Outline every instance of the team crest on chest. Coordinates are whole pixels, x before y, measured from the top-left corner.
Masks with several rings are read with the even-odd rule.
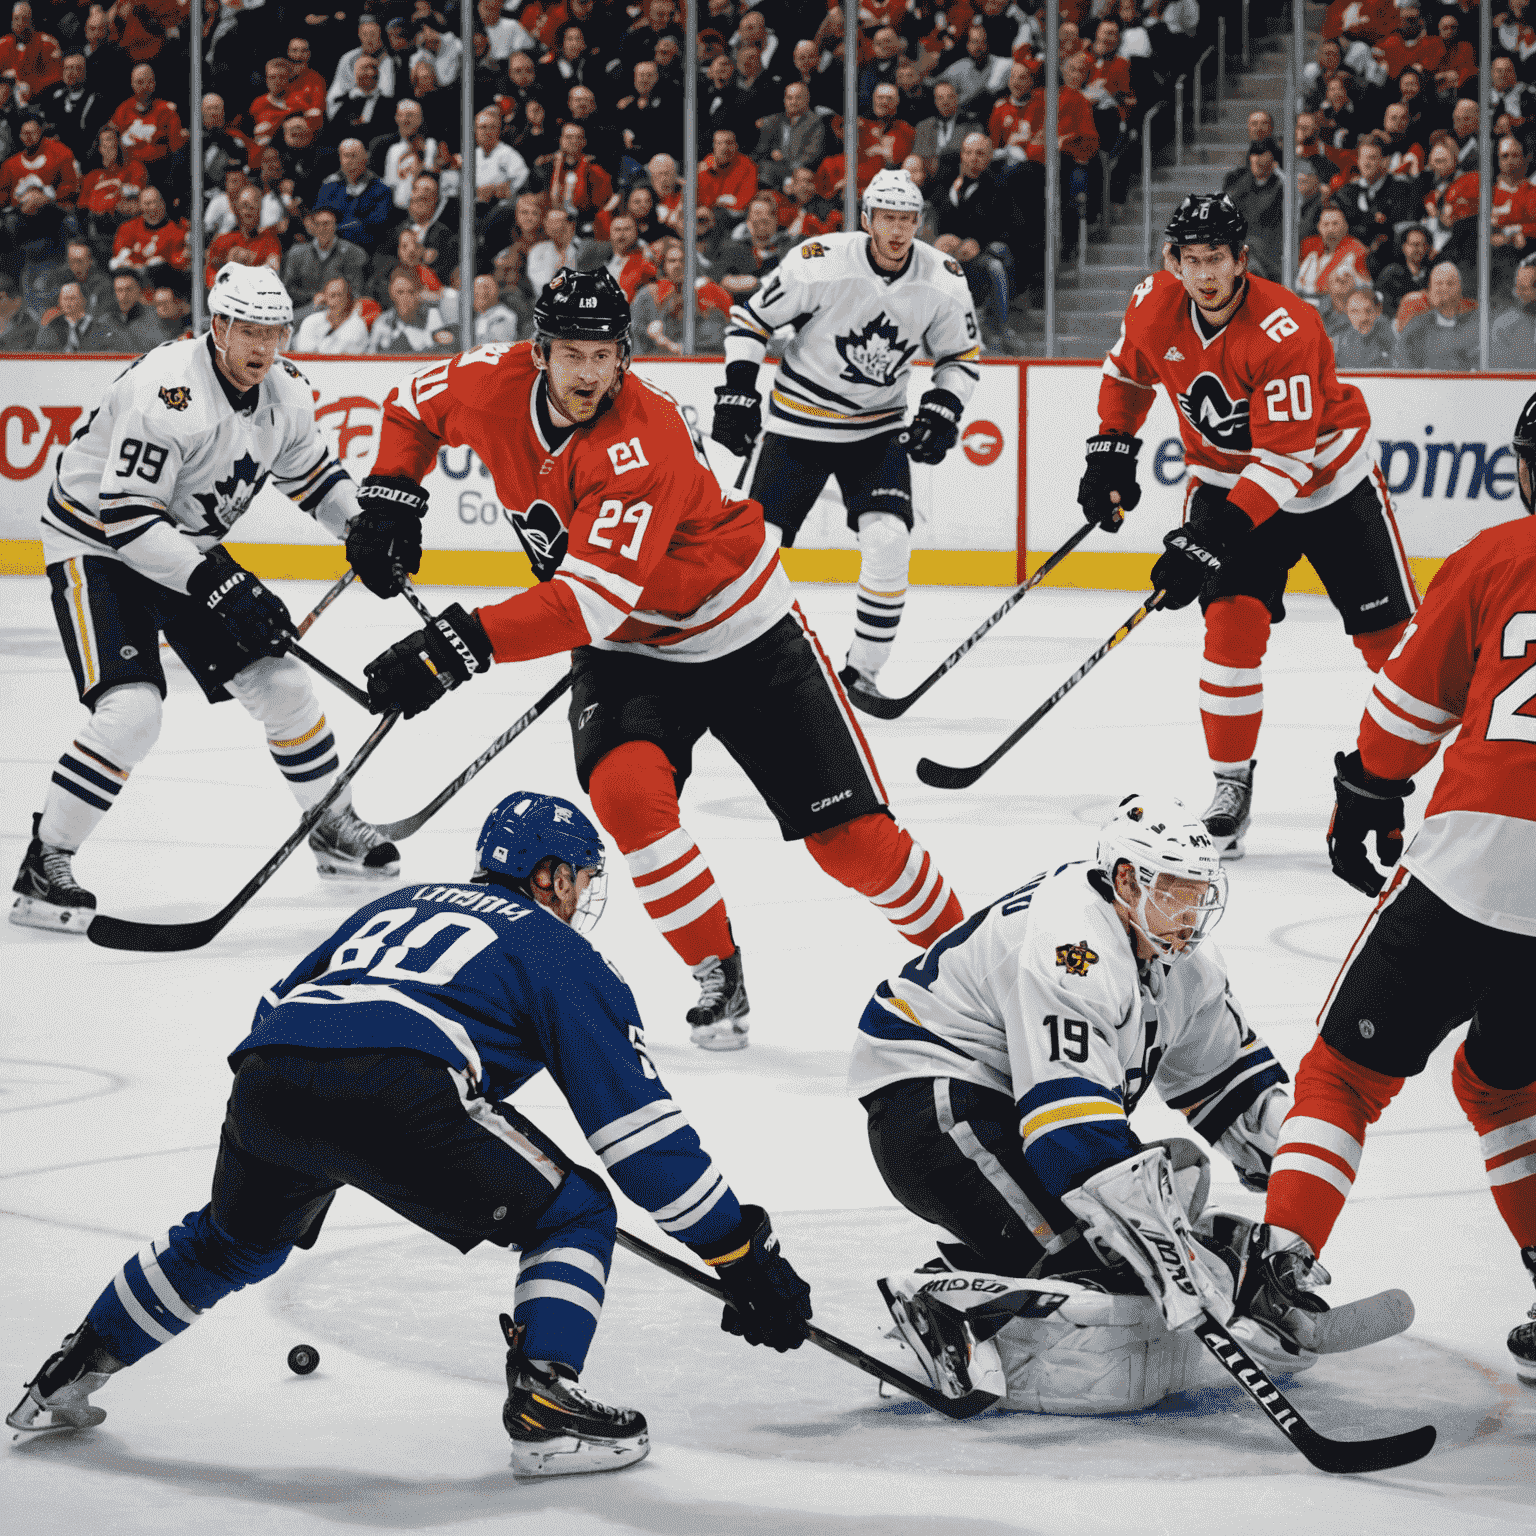
[[[1246,453],[1252,450],[1249,401],[1231,401],[1221,380],[1212,372],[1201,372],[1186,390],[1177,394],[1178,406],[1185,418],[1206,441],[1222,451],[1233,453]]]
[[[1055,950],[1055,965],[1065,968],[1068,974],[1082,977],[1087,975],[1090,967],[1100,958],[1088,945],[1086,941],[1057,946]]]
[[[268,477],[250,454],[246,452],[235,462],[228,478],[216,480],[211,493],[195,493],[193,498],[203,510],[208,520],[208,531],[227,529],[243,515]]]
[[[549,580],[562,562],[568,549],[568,533],[557,511],[547,501],[535,500],[526,511],[503,510],[530,561],[536,579],[541,582]]]
[[[845,365],[840,378],[847,382],[888,387],[896,382],[902,370],[917,350],[917,343],[905,344],[898,327],[883,311],[861,329],[835,338],[835,346]]]
[[[159,399],[168,410],[183,412],[189,408],[192,396],[190,386],[161,386],[158,391]]]

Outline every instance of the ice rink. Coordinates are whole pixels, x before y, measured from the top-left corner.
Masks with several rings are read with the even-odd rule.
[[[637,1532],[652,1536],[915,1536],[919,1533],[1471,1533],[1536,1529],[1536,1398],[1507,1368],[1503,1337],[1535,1297],[1487,1191],[1476,1140],[1450,1093],[1451,1040],[1383,1117],[1326,1256],[1336,1301],[1402,1285],[1418,1305],[1416,1325],[1398,1340],[1325,1361],[1289,1390],[1318,1430],[1346,1439],[1435,1423],[1440,1443],[1424,1462],[1352,1480],[1316,1473],[1213,1366],[1211,1386],[1140,1415],[1104,1420],[995,1415],[952,1424],[811,1347],[781,1358],[724,1336],[708,1299],[620,1250],[584,1385],[650,1418],[653,1453],[639,1468],[599,1477],[519,1484],[510,1472],[497,1311],[510,1308],[516,1257],[486,1246],[464,1259],[365,1198],[344,1190],[318,1244],[107,1386],[103,1427],[3,1447],[0,1504],[11,1532],[314,1533],[359,1530]],[[229,1075],[223,1054],[243,1035],[258,995],[376,889],[321,882],[303,848],[215,942],[182,956],[111,953],[79,939],[3,925],[5,1022],[0,1183],[6,1407],[130,1253],[205,1202]],[[869,992],[913,953],[864,901],[833,884],[778,829],[726,753],[703,742],[683,814],[726,895],[753,1000],[751,1049],[713,1057],[690,1047],[682,1018],[696,985],[649,922],[617,858],[596,942],[636,990],[660,1073],[739,1193],[771,1209],[787,1254],[812,1284],[817,1322],[874,1351],[887,1321],[874,1279],[931,1257],[933,1233],[896,1206],[878,1179],[844,1071],[853,1028]],[[980,760],[1136,608],[1136,594],[1037,590],[901,721],[864,723],[897,813],[938,860],[970,911],[1054,862],[1091,855],[1096,829],[1127,791],[1177,793],[1198,814],[1211,792],[1197,709],[1199,612],[1153,616],[969,792],[926,789],[914,777],[919,755],[962,765]],[[1231,904],[1215,935],[1251,1021],[1292,1070],[1312,1039],[1316,1011],[1369,903],[1328,874],[1324,844],[1334,751],[1352,745],[1368,674],[1324,599],[1299,597],[1271,642],[1250,854],[1231,868]],[[236,703],[212,708],[167,652],[170,693],[162,738],[75,865],[106,913],[165,921],[207,916],[223,905],[291,831],[297,814],[254,724]],[[58,754],[82,720],[40,577],[4,580],[0,673],[9,737],[0,821],[0,866],[9,882]],[[386,821],[415,812],[559,675],[564,658],[497,668],[389,737],[356,782],[359,812]],[[563,709],[535,726],[402,848],[405,880],[463,879],[484,811],[515,787],[577,798]],[[914,588],[885,687],[904,693],[1001,602],[1000,590]],[[385,605],[354,587],[318,622],[305,643],[347,675],[418,622],[402,598]],[[853,625],[850,588],[800,587],[798,599],[832,655],[841,658]],[[594,1163],[553,1085],[541,1077],[518,1100],[573,1155]],[[369,729],[364,712],[317,683],[347,758]],[[1149,1138],[1186,1129],[1150,1095],[1135,1124]],[[1256,1211],[1218,1155],[1213,1200]],[[299,1341],[320,1349],[320,1369],[301,1379],[284,1362]],[[318,600],[321,584],[277,583],[297,616]],[[621,1224],[662,1246],[670,1242],[620,1196]],[[430,590],[432,607],[489,594]],[[1409,809],[1412,827],[1436,776],[1432,768]]]

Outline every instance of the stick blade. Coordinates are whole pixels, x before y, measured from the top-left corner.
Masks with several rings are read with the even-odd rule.
[[[847,694],[850,703],[861,712],[880,719],[894,719],[903,714],[915,698],[915,693],[899,699],[880,695],[871,695],[860,690],[848,689]]]
[[[1352,1351],[1391,1338],[1405,1331],[1414,1322],[1415,1310],[1409,1294],[1400,1289],[1392,1289],[1353,1302],[1340,1305],[1307,1320],[1316,1325],[1309,1329],[1305,1343],[1320,1355]]]
[[[1312,1465],[1327,1473],[1348,1475],[1388,1470],[1415,1462],[1426,1456],[1436,1443],[1437,1431],[1433,1425],[1396,1435],[1367,1441],[1349,1442],[1330,1440],[1309,1430],[1305,1436],[1297,1433],[1298,1426],[1291,1431],[1293,1441]]]
[[[429,817],[418,814],[390,823],[375,823],[377,830],[387,841],[394,842],[402,841],[414,835]]]
[[[975,782],[985,770],[986,764],[960,768],[945,765],[925,757],[919,760],[916,766],[916,773],[921,782],[932,787],[951,789],[967,788]]]
[[[154,924],[116,918],[103,914],[94,918],[87,928],[87,937],[93,944],[113,950],[162,953],[186,951],[207,945],[224,927],[223,915],[190,923],[174,924]]]

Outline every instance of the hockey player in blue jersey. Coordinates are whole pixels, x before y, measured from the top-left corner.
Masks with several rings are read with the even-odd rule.
[[[92,1427],[106,1415],[88,1399],[114,1373],[171,1340],[226,1294],[274,1274],[295,1247],[312,1247],[337,1188],[352,1184],[464,1253],[485,1241],[522,1250],[510,1317],[502,1313],[509,1393],[503,1413],[517,1471],[533,1477],[608,1470],[642,1460],[650,1443],[642,1414],[599,1404],[575,1385],[600,1317],[616,1231],[616,1210],[602,1178],[576,1164],[506,1099],[546,1068],[564,1093],[593,1150],[627,1195],[711,1266],[729,1293],[722,1328],[781,1351],[801,1344],[811,1312],[808,1287],[781,1254],[764,1210],[740,1203],[655,1072],[632,992],[582,934],[602,911],[604,847],[596,828],[568,801],[528,792],[506,797],[483,824],[472,881],[401,889],[359,910],[261,999],[251,1030],[229,1057],[236,1075],[221,1136],[210,1203],[130,1258],[34,1380],[6,1422],[19,1431]]]

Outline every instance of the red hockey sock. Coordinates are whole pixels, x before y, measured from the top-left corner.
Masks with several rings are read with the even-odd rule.
[[[1513,1089],[1494,1088],[1483,1081],[1469,1066],[1464,1042],[1455,1053],[1452,1084],[1458,1101],[1479,1137],[1494,1200],[1511,1233],[1522,1248],[1536,1246],[1536,1083]]]
[[[1206,613],[1206,635],[1200,679],[1201,712],[1210,760],[1215,764],[1246,766],[1254,756],[1262,718],[1263,698],[1261,666],[1272,622],[1267,607],[1255,597],[1239,596],[1212,601]]]
[[[710,956],[726,957],[735,951],[724,902],[709,868],[689,834],[682,828],[673,767],[658,745],[637,740],[619,746],[602,758],[590,777],[589,797],[599,819],[624,853],[631,877],[649,916],[685,963],[693,968]]]
[[[874,813],[805,838],[806,847],[823,870],[840,883],[867,896],[905,939],[924,949],[963,919],[963,909],[929,854],[888,815]]]
[[[1365,659],[1370,670],[1374,673],[1379,671],[1400,641],[1409,621],[1405,620],[1397,624],[1374,632],[1352,636],[1353,643]]]
[[[1294,1104],[1283,1125],[1268,1184],[1265,1221],[1299,1234],[1320,1255],[1352,1187],[1363,1152],[1367,1126],[1375,1122],[1402,1086],[1405,1079],[1389,1077],[1353,1063],[1319,1037],[1303,1059],[1296,1074]]]

